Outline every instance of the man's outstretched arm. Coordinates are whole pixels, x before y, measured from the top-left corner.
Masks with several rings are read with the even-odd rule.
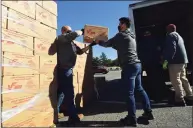
[[[90,47],[94,46],[95,44],[96,46],[96,42],[94,42],[84,48],[81,49],[80,47],[76,46],[77,48],[77,54],[80,55],[81,55],[90,49]]]
[[[83,28],[82,30],[78,30],[73,32],[67,33],[60,37],[63,38],[65,38],[63,39],[67,42],[69,42],[76,39],[78,37],[82,35],[83,35],[84,31]]]
[[[100,41],[100,40],[96,42],[101,46],[106,47],[113,47],[116,43],[117,42],[119,41],[120,37],[120,33],[117,34],[112,38],[105,42],[104,41]]]

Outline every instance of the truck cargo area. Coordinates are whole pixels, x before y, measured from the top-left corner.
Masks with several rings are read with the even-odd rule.
[[[192,36],[193,30],[193,1],[189,0],[185,0],[181,1],[168,1],[161,3],[143,7],[142,6],[138,8],[135,7],[133,10],[133,16],[134,22],[137,41],[137,42],[141,42],[141,33],[147,30],[151,31],[156,38],[157,38],[161,45],[163,44],[165,40],[166,30],[166,26],[171,23],[176,25],[177,27],[177,32],[183,37],[189,60],[188,69],[189,76],[188,76],[190,81],[193,79],[191,75],[190,76],[190,72],[192,72],[193,66],[193,34]],[[147,3],[151,3],[153,1],[146,1]],[[141,3],[137,3],[134,7]]]

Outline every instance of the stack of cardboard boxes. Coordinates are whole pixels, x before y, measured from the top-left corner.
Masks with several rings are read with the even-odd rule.
[[[53,1],[19,1],[16,0],[12,1],[2,1],[2,64],[3,62],[2,71],[2,107],[3,127],[47,127],[51,125],[53,121],[53,112],[48,95],[49,84],[48,83],[52,81],[53,75],[53,71],[56,64],[56,56],[48,56],[48,50],[51,44],[54,40],[56,36],[57,22],[57,4]]]
[[[53,1],[19,1],[16,0],[12,1],[2,1],[2,89],[2,120],[3,127],[47,127],[53,124],[53,111],[49,97],[49,90],[54,77],[53,72],[56,65],[57,59],[56,55],[52,56],[48,56],[48,49],[53,42],[56,36],[57,22],[57,4]],[[79,107],[83,107],[83,100],[84,104],[90,100],[91,100],[91,96],[94,92],[94,82],[92,68],[92,51],[90,50],[89,54],[83,54],[82,56],[78,56],[76,65],[74,69],[74,84],[76,105]],[[76,42],[81,48],[85,47],[85,44]],[[56,85],[52,85],[52,87]]]

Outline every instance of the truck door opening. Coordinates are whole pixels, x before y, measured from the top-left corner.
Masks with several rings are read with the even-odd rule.
[[[171,23],[176,25],[177,27],[177,32],[183,37],[188,56],[189,62],[188,67],[188,71],[192,71],[193,67],[193,34],[192,36],[193,30],[193,1],[189,0],[190,1],[186,0],[182,1],[175,1],[167,2],[155,5],[145,7],[137,8],[133,10],[133,15],[135,26],[135,30],[136,34],[137,42],[142,42],[141,33],[149,29],[160,43],[160,45],[163,45],[165,41],[166,31],[166,26]],[[192,78],[190,80],[189,78],[190,82],[193,78]]]

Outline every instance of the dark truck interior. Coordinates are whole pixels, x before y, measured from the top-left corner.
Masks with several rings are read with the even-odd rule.
[[[141,37],[142,32],[147,31],[145,30],[150,30],[157,39],[161,46],[164,44],[166,32],[166,26],[171,23],[176,25],[177,27],[177,32],[183,37],[188,56],[189,62],[188,66],[187,67],[187,76],[191,84],[193,78],[192,74],[193,66],[193,0],[183,0],[181,1],[173,1],[160,4],[141,8],[133,10],[134,15],[135,27],[137,42],[141,42],[142,38]],[[167,76],[166,81],[167,83],[169,80],[169,76],[167,70],[163,76]]]

